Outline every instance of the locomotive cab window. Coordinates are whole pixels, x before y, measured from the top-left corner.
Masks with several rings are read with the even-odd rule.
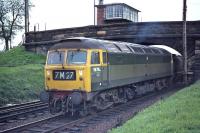
[[[95,51],[94,50],[91,54],[91,64],[100,64],[99,52]]]
[[[51,64],[49,65],[54,64],[63,64],[64,62],[64,55],[65,55],[64,51],[52,51],[48,53],[48,57],[47,64]]]
[[[87,56],[87,55],[86,51],[74,50],[69,50],[67,53],[67,64],[71,64],[69,65],[74,64],[86,64]]]

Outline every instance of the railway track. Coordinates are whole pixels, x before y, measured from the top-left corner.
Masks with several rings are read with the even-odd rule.
[[[27,118],[29,114],[38,113],[42,111],[44,111],[48,109],[48,104],[40,102],[41,101],[33,101],[35,102],[30,102],[22,104],[15,105],[13,106],[1,107],[0,110],[0,123],[5,123],[9,122],[7,123],[14,121],[12,122],[16,122],[17,119],[24,120],[22,119],[26,119],[26,116]]]
[[[104,111],[99,112],[82,118],[73,119],[71,118],[63,117],[63,115],[57,115],[34,122],[25,124],[20,126],[2,131],[0,133],[9,133],[14,132],[27,133],[54,133],[63,132],[61,133],[68,132],[85,132],[83,131],[92,125],[95,125],[101,123],[101,121],[108,121],[112,118],[116,118],[117,117],[124,112],[131,111],[133,111],[131,113],[135,114],[142,109],[150,105],[149,101],[153,101],[155,102],[157,97],[157,101],[162,98],[164,94],[162,94],[167,92],[165,90],[155,93],[150,93],[142,97],[139,97],[133,100],[128,102],[125,104],[121,104],[119,105]],[[120,125],[121,122],[120,117],[116,125]],[[171,93],[176,91],[178,90],[167,90]],[[135,109],[135,110],[132,109],[136,108]]]
[[[37,103],[41,103],[40,102],[39,100],[35,100],[37,101],[23,103],[22,104],[18,104],[10,106],[6,106],[0,107],[0,113],[3,109],[4,110],[15,108],[24,106],[33,104]]]

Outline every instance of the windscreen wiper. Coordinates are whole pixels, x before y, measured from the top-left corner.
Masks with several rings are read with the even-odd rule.
[[[62,69],[64,69],[64,67],[63,60],[61,60],[62,58],[61,52],[59,52],[60,62],[63,62],[61,63],[62,65]]]

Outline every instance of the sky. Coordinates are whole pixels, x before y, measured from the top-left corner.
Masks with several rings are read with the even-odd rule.
[[[93,12],[94,14],[93,8],[94,0],[31,0],[36,7],[32,7],[30,14],[30,23],[31,21],[30,29],[33,30],[33,26],[39,24],[39,29],[44,31],[45,27],[46,22],[46,28],[49,29],[61,28],[74,27],[90,25],[94,24]],[[141,11],[139,15],[139,21],[178,21],[182,20],[182,16],[183,0],[104,0],[104,3],[122,2],[128,4],[133,7]],[[187,4],[188,4],[187,20],[200,20],[200,0],[188,0]],[[97,5],[99,0],[95,0]]]
[[[31,0],[33,6],[30,11],[30,31],[33,31],[35,25],[37,26],[37,30],[45,30],[45,24],[47,30],[54,29],[64,28],[75,27],[85,26],[94,24],[94,7],[93,9],[94,4],[94,0]],[[152,21],[182,21],[183,0],[104,0],[104,4],[111,3],[125,3],[141,11],[139,14],[139,22]],[[187,0],[187,20],[200,20],[200,0]],[[13,42],[13,46],[17,44],[22,40],[22,33],[21,31]],[[99,0],[95,0],[97,5]]]

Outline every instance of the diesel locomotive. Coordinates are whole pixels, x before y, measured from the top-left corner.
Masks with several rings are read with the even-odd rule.
[[[148,92],[156,90],[160,90],[170,85],[173,81],[176,74],[180,73],[178,67],[180,63],[176,63],[180,55],[171,53],[165,49],[154,46],[147,46],[124,42],[110,41],[87,38],[70,38],[68,39],[62,40],[50,48],[48,52],[45,68],[45,90],[48,94],[48,100],[50,112],[54,114],[62,111],[62,112],[71,114],[78,113],[81,115],[87,114],[88,110],[103,110],[116,104],[125,102],[132,99],[137,95],[142,95]]]

